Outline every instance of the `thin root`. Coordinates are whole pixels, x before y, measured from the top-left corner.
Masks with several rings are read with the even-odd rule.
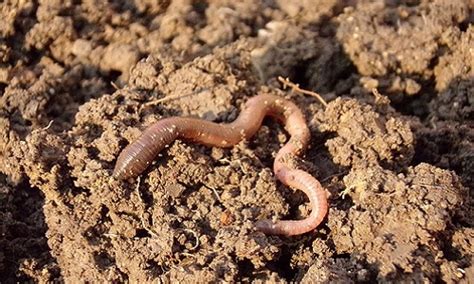
[[[192,234],[194,237],[196,241],[195,245],[193,247],[189,248],[189,250],[193,250],[197,248],[200,244],[197,232],[194,232],[196,231],[189,229],[185,228],[183,229],[179,229],[181,230]]]
[[[54,121],[55,120],[50,120],[47,126],[46,126],[42,128],[33,130],[32,133],[36,133],[36,132],[48,130],[52,125]]]
[[[327,107],[328,104],[327,103],[318,93],[300,88],[299,85],[294,83],[289,80],[289,78],[284,78],[280,76],[279,75],[278,80],[284,85],[285,89],[286,87],[290,87],[294,92],[296,92],[313,96],[313,97],[317,98],[324,107]]]
[[[216,199],[220,202],[218,203],[222,203],[222,201],[219,194],[218,193],[216,189],[216,188],[206,185],[203,186],[205,187],[212,190],[213,192],[216,197]]]

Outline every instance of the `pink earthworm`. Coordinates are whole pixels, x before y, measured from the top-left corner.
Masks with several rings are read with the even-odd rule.
[[[236,120],[227,124],[219,124],[195,118],[171,117],[160,120],[146,129],[138,139],[126,147],[119,155],[113,174],[116,178],[125,179],[137,176],[143,172],[162,150],[176,139],[180,138],[209,146],[230,147],[245,139],[252,137],[259,129],[265,116],[269,115],[284,124],[286,131],[291,135],[290,139],[279,151],[276,156],[273,167],[275,175],[282,183],[290,187],[301,190],[308,196],[311,207],[311,214],[303,220],[260,220],[255,224],[256,229],[268,234],[272,234],[288,236],[302,234],[314,230],[324,219],[328,210],[328,203],[326,193],[319,182],[312,176],[305,171],[292,168],[285,160],[289,157],[300,155],[307,147],[310,139],[310,132],[306,124],[304,116],[300,109],[290,101],[272,94],[261,94],[251,98],[246,102],[245,106]]]

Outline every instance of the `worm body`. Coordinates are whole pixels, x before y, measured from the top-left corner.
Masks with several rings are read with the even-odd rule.
[[[312,210],[310,215],[302,220],[261,220],[256,223],[256,228],[264,233],[291,236],[305,233],[315,229],[323,220],[328,210],[328,204],[325,191],[317,180],[305,171],[292,168],[285,163],[285,159],[292,156],[299,155],[306,149],[310,139],[310,132],[306,124],[304,116],[298,107],[292,102],[277,96],[269,94],[261,94],[248,100],[237,119],[231,123],[225,124],[219,124],[199,119],[192,118],[172,117],[160,120],[146,129],[139,138],[124,149],[118,157],[114,171],[114,177],[121,179],[126,179],[137,176],[145,170],[158,154],[162,150],[176,139],[180,138],[209,146],[224,147],[230,147],[245,139],[252,137],[259,129],[265,116],[269,115],[284,124],[286,130],[291,136],[289,141],[278,152],[273,166],[276,177],[284,184],[293,188],[301,190],[308,196]]]

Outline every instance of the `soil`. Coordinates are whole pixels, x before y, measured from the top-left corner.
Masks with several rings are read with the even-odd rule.
[[[265,282],[418,282],[474,283],[474,1],[459,0],[393,0],[215,1],[167,0],[80,1],[5,1],[0,6],[0,270],[1,283],[33,282],[213,282],[220,281]],[[304,110],[312,133],[311,147],[299,165],[319,179],[329,194],[330,209],[326,221],[312,233],[294,237],[267,236],[253,228],[254,221],[264,218],[302,219],[309,211],[305,196],[278,183],[272,172],[273,156],[288,138],[282,126],[268,119],[254,138],[229,149],[212,148],[176,140],[139,178],[121,182],[111,176],[116,157],[148,124],[172,115],[193,116],[222,123],[235,120],[243,103],[258,92],[271,92],[291,99]],[[315,98],[284,87],[276,78],[283,75],[306,89],[318,92],[328,103],[326,108]]]

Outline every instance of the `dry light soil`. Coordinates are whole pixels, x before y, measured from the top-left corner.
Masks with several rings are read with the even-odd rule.
[[[8,0],[0,4],[0,282],[104,282],[157,283],[235,281],[251,282],[356,283],[363,282],[468,283],[474,279],[474,4],[473,0],[300,0],[230,1],[148,0],[92,1],[50,0],[28,1]],[[219,123],[235,120],[244,101],[259,93],[272,93],[292,100],[304,111],[312,136],[311,145],[297,165],[319,179],[328,192],[330,208],[326,220],[313,232],[294,237],[269,236],[255,230],[253,224],[261,218],[301,219],[310,212],[305,195],[284,186],[276,180],[272,171],[273,156],[288,138],[283,126],[268,118],[255,137],[228,149],[213,148],[177,140],[138,178],[121,182],[111,176],[117,155],[151,123],[173,115],[198,117]],[[277,81],[278,76],[285,76],[305,89],[320,93],[328,106]]]

